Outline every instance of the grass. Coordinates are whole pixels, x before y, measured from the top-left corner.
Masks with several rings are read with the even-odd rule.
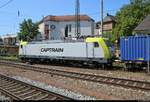
[[[116,69],[120,69],[124,70],[125,68],[125,64],[123,63],[113,63],[113,67]]]
[[[116,67],[125,67],[125,64],[123,63],[113,63],[113,66]]]
[[[7,60],[14,61],[18,62],[19,60],[17,56],[0,56],[0,60]]]

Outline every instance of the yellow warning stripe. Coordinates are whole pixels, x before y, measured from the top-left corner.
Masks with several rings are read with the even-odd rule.
[[[101,45],[102,46],[104,53],[105,58],[107,59],[111,58],[111,54],[110,53],[109,48],[106,44],[103,38],[98,37],[96,38],[87,38],[86,41],[87,43],[91,43],[98,42],[100,46]]]

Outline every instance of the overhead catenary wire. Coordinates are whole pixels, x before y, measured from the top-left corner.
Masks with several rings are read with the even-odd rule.
[[[12,2],[14,0],[10,0],[8,1],[4,4],[0,6],[0,8],[2,8],[6,6]]]
[[[25,12],[22,12],[19,10],[15,12],[7,11],[0,11],[2,13],[0,14],[5,13],[8,15],[9,15],[10,18],[12,17],[10,15],[13,15],[16,16],[11,19],[17,19],[21,21],[21,20],[26,18],[30,18],[33,16],[26,14],[23,13]],[[6,7],[7,5],[14,1],[15,0],[7,0],[4,4],[0,4],[0,8]],[[92,12],[94,13],[90,12],[92,13],[87,14],[89,13],[86,14],[89,15],[94,16],[95,15],[99,15],[100,12]],[[105,16],[105,12],[107,13],[110,12],[117,11],[115,10],[109,10],[103,12]],[[80,13],[80,8],[79,11]],[[79,25],[79,24],[78,23],[78,25]],[[79,29],[79,31],[80,31],[80,30]],[[77,34],[78,34],[78,33],[77,32]],[[79,32],[79,34],[80,34],[80,33]]]
[[[117,12],[117,8],[116,10],[111,9],[113,10],[104,10],[103,13],[104,14],[110,13],[111,15],[111,12]],[[98,15],[102,12],[98,11],[96,12],[86,13],[89,15]]]

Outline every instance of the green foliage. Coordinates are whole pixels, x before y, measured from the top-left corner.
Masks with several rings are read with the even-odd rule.
[[[112,32],[110,31],[105,31],[107,32],[103,32],[103,37],[109,39],[109,41],[112,41]]]
[[[0,48],[0,55],[6,55],[7,51],[7,49],[5,48]]]
[[[118,11],[116,15],[117,23],[115,26],[115,28],[113,30],[113,37],[111,37],[115,40],[114,41],[118,39],[121,36],[128,36],[132,35],[133,30],[137,27],[137,25],[141,23],[142,20],[143,22],[143,20],[150,12],[150,0],[130,0],[130,4],[126,5],[123,6],[120,10],[121,11]]]
[[[31,19],[27,19],[29,20],[24,20],[20,25],[20,33],[19,31],[18,36],[19,40],[27,41],[31,41],[37,34],[39,34],[38,28],[39,30],[38,25],[38,23],[33,23]]]
[[[0,54],[0,60],[8,60],[6,61],[10,60],[8,61],[14,61],[19,62],[18,56],[1,56]]]

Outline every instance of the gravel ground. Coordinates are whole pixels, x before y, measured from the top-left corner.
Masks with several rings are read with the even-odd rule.
[[[45,74],[37,72],[26,70],[14,68],[12,68],[4,66],[0,66],[0,73],[2,73],[6,75],[15,76],[19,76],[23,78],[25,78],[36,81],[42,83],[46,83],[44,84],[49,85],[59,89],[67,89],[68,92],[71,93],[69,92],[77,93],[77,96],[74,98],[78,98],[80,95],[80,94],[84,96],[91,96],[90,98],[96,99],[109,100],[150,100],[150,91],[144,92],[144,91],[128,89],[120,87],[113,86],[109,85],[96,83],[92,82],[90,82],[74,79],[67,78],[58,76],[54,76],[47,74]],[[59,91],[62,92],[64,91]]]

